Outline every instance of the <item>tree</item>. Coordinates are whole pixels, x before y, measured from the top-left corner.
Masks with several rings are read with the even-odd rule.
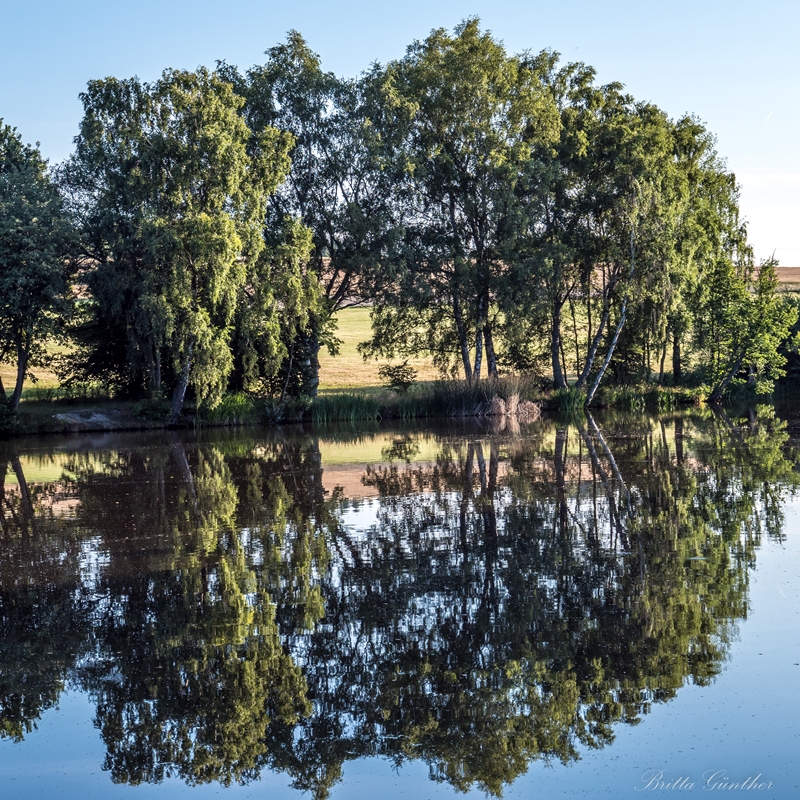
[[[321,345],[336,350],[333,315],[339,310],[365,302],[392,231],[390,199],[393,184],[391,171],[380,163],[380,144],[373,121],[377,112],[370,79],[347,81],[322,70],[320,60],[297,31],[291,31],[286,42],[267,50],[268,61],[241,74],[235,67],[221,63],[220,71],[246,100],[242,113],[253,131],[269,125],[292,134],[291,165],[287,178],[270,200],[267,219],[268,230],[288,216],[299,220],[311,230],[312,244],[310,263],[319,284],[322,301],[311,310],[309,330],[288,331],[284,338],[289,351],[281,371],[284,383],[296,394],[316,395],[318,380],[318,355]]]
[[[662,112],[652,104],[638,103],[616,83],[600,87],[594,85],[594,70],[582,64],[569,64],[557,70],[557,54],[539,55],[540,71],[560,113],[560,136],[555,146],[537,150],[517,188],[523,221],[513,261],[515,286],[520,286],[514,307],[507,314],[532,318],[531,332],[540,336],[546,319],[549,356],[555,388],[567,387],[567,354],[574,355],[575,386],[593,395],[613,357],[630,312],[661,293],[665,268],[671,256],[676,214],[684,201],[675,173],[670,122]]]
[[[20,401],[23,383],[31,367],[42,358],[44,341],[59,330],[59,315],[66,310],[66,292],[73,238],[71,225],[64,211],[61,197],[47,170],[47,165],[36,147],[25,145],[15,130],[0,121],[0,362],[12,357],[16,362],[16,381],[10,400],[11,410],[17,410]],[[5,390],[0,379],[0,401],[6,402]]]
[[[444,29],[433,31],[425,41],[412,43],[403,59],[389,64],[381,74],[386,138],[398,151],[391,162],[403,161],[406,173],[397,188],[395,218],[402,223],[403,235],[392,253],[391,272],[373,312],[374,337],[366,352],[382,355],[432,353],[438,366],[445,370],[459,361],[467,382],[480,379],[485,351],[488,373],[497,376],[495,329],[503,297],[517,289],[507,278],[518,223],[515,188],[522,169],[529,163],[533,148],[551,145],[559,132],[556,106],[543,84],[538,62],[525,56],[510,56],[490,34],[481,32],[476,18],[458,25],[451,37]]]
[[[780,345],[787,340],[799,314],[797,308],[776,293],[778,282],[774,260],[768,260],[755,269],[748,249],[738,263],[722,255],[706,275],[698,308],[697,329],[698,345],[704,354],[712,388],[708,399],[710,403],[719,404],[731,382],[744,367],[749,371],[749,380],[759,394],[771,391],[774,379],[781,376],[786,359],[779,351]]]
[[[168,372],[172,386],[171,422],[177,420],[190,381],[198,400],[213,405],[225,388],[233,366],[231,344],[232,324],[245,286],[264,248],[263,229],[267,199],[287,174],[291,137],[268,127],[252,134],[238,113],[243,102],[230,85],[215,73],[201,68],[197,72],[165,71],[160,80],[150,85],[136,79],[91,81],[82,98],[85,111],[75,153],[66,171],[66,180],[75,190],[84,219],[89,250],[97,265],[87,279],[100,315],[124,320],[128,368],[140,386],[155,394],[162,392],[162,372]],[[274,336],[274,329],[262,325],[260,336]]]

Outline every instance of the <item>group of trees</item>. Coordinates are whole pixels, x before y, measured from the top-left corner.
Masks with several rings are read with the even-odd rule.
[[[244,73],[222,61],[215,71],[166,71],[156,83],[109,78],[88,83],[74,155],[50,175],[39,154],[5,126],[0,133],[0,358],[15,357],[22,378],[72,299],[71,332],[78,345],[67,371],[72,380],[102,380],[119,390],[153,396],[171,394],[174,420],[189,388],[199,402],[213,405],[227,389],[286,396],[316,393],[319,349],[336,347],[334,314],[351,304],[370,303],[374,335],[362,346],[366,357],[431,356],[439,368],[473,382],[505,370],[551,372],[555,388],[578,387],[591,399],[609,369],[616,380],[667,378],[666,357],[671,354],[671,381],[681,382],[687,367],[700,369],[716,401],[738,373],[765,387],[781,370],[777,347],[786,341],[798,314],[777,296],[773,261],[756,266],[738,210],[738,188],[707,131],[693,116],[673,120],[653,104],[635,101],[619,84],[597,85],[593,69],[581,63],[561,65],[553,52],[512,55],[473,19],[412,44],[404,57],[347,81],[327,72],[297,32],[267,52],[267,62]],[[11,404],[19,402],[20,379]]]

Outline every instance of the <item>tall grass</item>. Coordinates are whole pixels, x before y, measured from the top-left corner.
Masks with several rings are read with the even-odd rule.
[[[571,387],[554,391],[550,400],[550,404],[559,412],[569,414],[577,412],[582,412],[586,404],[586,394],[583,390]]]
[[[265,411],[263,401],[259,401],[243,393],[233,393],[224,395],[218,404],[213,407],[201,407],[197,410],[196,421],[198,425],[233,425],[256,424],[263,421]]]
[[[524,377],[503,377],[495,379],[487,379],[471,384],[458,380],[440,381],[432,382],[426,386],[415,387],[410,393],[389,404],[384,413],[388,416],[396,416],[403,419],[419,417],[469,417],[485,415],[489,410],[493,398],[498,397],[506,402],[514,396],[521,401],[539,401],[543,396],[541,388],[535,379]]]
[[[698,405],[708,396],[709,390],[707,386],[681,387],[667,387],[650,384],[639,384],[623,386],[607,386],[598,391],[595,401],[595,405],[610,407],[628,411],[640,412],[645,410],[661,412],[668,412],[683,406]]]
[[[32,402],[78,402],[108,400],[113,398],[113,393],[108,385],[103,383],[76,383],[62,386],[45,387],[31,386],[24,388],[22,394],[22,400]]]
[[[315,398],[312,408],[312,420],[316,423],[363,421],[393,418],[404,420],[423,418],[480,416],[486,414],[494,397],[499,397],[506,401],[515,395],[521,400],[539,400],[542,395],[541,388],[533,379],[515,378],[488,379],[472,384],[457,380],[437,381],[414,385],[407,393],[399,395],[387,392],[367,395],[363,392],[326,394]]]
[[[336,422],[376,421],[381,418],[379,401],[375,398],[359,393],[338,393],[327,395],[321,395],[315,398],[311,407],[311,417],[313,422],[323,425]]]

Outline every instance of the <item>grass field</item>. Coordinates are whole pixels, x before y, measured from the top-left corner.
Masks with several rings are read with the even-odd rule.
[[[320,354],[320,389],[331,390],[374,387],[381,385],[377,370],[384,362],[375,360],[365,361],[357,349],[358,344],[369,339],[371,335],[369,308],[351,308],[339,312],[336,317],[338,324],[337,337],[342,341],[339,354],[333,358],[324,349]],[[418,371],[417,380],[422,381],[434,380],[439,376],[430,359],[409,359],[409,363]],[[400,363],[400,359],[392,363]]]
[[[29,379],[24,383],[23,390],[23,398],[25,390],[35,386],[38,388],[53,388],[58,386],[59,382],[57,377],[53,370],[44,365],[40,367],[34,367],[32,371],[37,380],[35,383]],[[0,376],[2,379],[3,385],[7,393],[13,392],[16,380],[16,364],[2,362],[0,365]],[[61,345],[53,345],[47,347],[48,355],[54,356],[63,354],[68,349]]]

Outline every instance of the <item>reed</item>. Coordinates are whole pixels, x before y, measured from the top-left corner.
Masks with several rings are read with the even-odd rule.
[[[338,393],[322,395],[315,398],[311,407],[311,418],[314,423],[325,425],[331,423],[340,422],[372,421],[381,419],[380,406],[377,399],[361,393]]]

